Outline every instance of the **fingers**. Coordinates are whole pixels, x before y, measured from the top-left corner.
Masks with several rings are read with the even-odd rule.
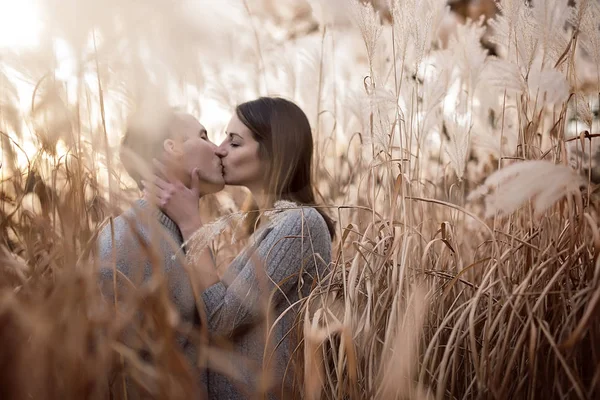
[[[153,203],[160,206],[165,206],[174,194],[176,190],[175,186],[167,182],[156,176],[150,182],[142,179],[143,190],[144,194],[144,198]]]
[[[171,189],[173,185],[159,177],[160,176],[155,175],[155,176],[152,183],[162,190],[169,190]]]
[[[166,192],[173,192],[175,186],[155,176],[151,181],[143,180],[141,182],[145,190],[155,193]]]
[[[195,169],[192,173],[191,180],[191,187],[189,188],[180,181],[164,163],[156,159],[153,159],[154,171],[154,176],[148,181],[142,179],[142,184],[144,188],[144,197],[160,207],[166,207],[169,202],[174,198],[181,199],[186,198],[193,193],[194,197],[198,197],[202,183],[199,174],[199,170]],[[179,204],[180,199],[174,202]]]
[[[171,199],[173,194],[171,191],[159,190],[153,190],[145,188],[144,187],[143,192],[144,199],[149,202],[158,206],[164,207],[168,204]]]
[[[201,189],[202,182],[200,177],[199,170],[198,168],[195,168],[192,173],[191,180],[191,188],[190,188],[194,193],[195,195],[199,196]]]

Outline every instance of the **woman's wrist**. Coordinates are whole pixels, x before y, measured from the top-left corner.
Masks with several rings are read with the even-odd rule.
[[[192,237],[196,231],[202,227],[202,222],[199,216],[194,217],[190,217],[180,224],[178,224],[180,230],[185,241]]]

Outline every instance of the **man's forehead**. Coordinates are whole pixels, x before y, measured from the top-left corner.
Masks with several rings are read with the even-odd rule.
[[[198,120],[192,115],[188,113],[181,112],[178,112],[174,113],[174,120],[176,123],[190,125],[196,124],[196,125],[200,124]]]

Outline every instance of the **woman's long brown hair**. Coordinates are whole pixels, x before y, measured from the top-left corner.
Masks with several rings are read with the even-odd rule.
[[[255,100],[240,104],[236,108],[236,115],[245,126],[251,131],[254,138],[259,144],[259,156],[266,161],[268,166],[265,183],[269,189],[270,203],[279,200],[291,201],[303,206],[316,206],[312,177],[313,139],[310,124],[306,115],[296,104],[283,98],[273,97],[262,97]],[[251,234],[254,230],[259,214],[257,204],[250,198],[246,203],[245,210],[249,212],[246,221],[246,230]],[[322,210],[317,208],[327,225],[331,237],[335,237],[335,225],[331,218]]]

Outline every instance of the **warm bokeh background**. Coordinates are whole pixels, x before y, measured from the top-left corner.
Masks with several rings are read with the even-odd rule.
[[[196,115],[218,144],[235,104],[263,95],[280,95],[294,100],[308,113],[314,131],[319,195],[338,225],[331,279],[313,291],[298,326],[303,333],[306,373],[299,380],[305,398],[594,398],[600,384],[599,245],[596,183],[600,182],[600,157],[598,151],[600,87],[600,7],[597,0],[500,1],[452,0],[187,0],[0,0],[0,343],[0,398],[105,398],[109,385],[130,376],[154,398],[187,398],[188,377],[180,371],[175,346],[153,344],[155,364],[143,368],[119,338],[131,315],[115,315],[101,306],[95,288],[93,242],[97,229],[138,195],[118,158],[119,141],[129,112],[163,99]],[[134,309],[154,322],[139,329],[141,338],[145,329],[166,337],[175,331],[189,331],[168,317],[169,305],[158,284],[141,290]],[[201,202],[208,219],[239,211],[244,192],[230,188]],[[240,250],[243,240],[232,242],[233,227],[213,240],[219,263],[223,265]],[[217,361],[220,349],[205,347],[205,354]]]

